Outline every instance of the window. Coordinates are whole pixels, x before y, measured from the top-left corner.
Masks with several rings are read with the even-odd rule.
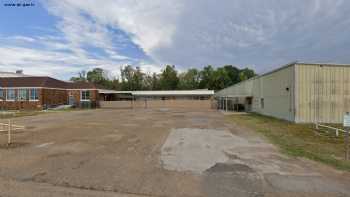
[[[5,89],[0,89],[0,101],[2,100],[6,100],[3,98],[5,97],[4,90]]]
[[[23,101],[27,100],[27,90],[25,89],[19,89],[18,92],[17,96],[17,100]]]
[[[82,91],[81,92],[81,101],[90,101],[90,91],[84,90]]]
[[[36,89],[30,89],[29,92],[29,100],[32,101],[38,101],[39,100],[38,95],[38,90]]]
[[[262,110],[263,108],[264,110],[264,98],[261,98],[260,102]]]
[[[15,90],[13,89],[7,89],[6,100],[10,101],[14,101],[16,97]]]

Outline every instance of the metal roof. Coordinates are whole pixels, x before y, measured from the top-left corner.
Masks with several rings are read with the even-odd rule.
[[[220,96],[216,95],[216,97],[224,98],[228,97],[226,98],[241,98],[252,97],[252,95],[229,95],[225,96],[227,95],[223,96]]]
[[[49,77],[32,77],[28,76],[30,77],[0,77],[0,87],[7,88],[32,87],[30,88],[48,88],[67,89],[98,89],[98,86],[92,83],[86,82],[67,82],[59,80]]]
[[[102,89],[98,89],[98,92],[104,94],[132,94],[132,91],[118,91],[114,90]]]
[[[216,95],[220,95],[222,91],[232,87],[237,86],[240,84],[246,83],[247,81],[254,80],[258,79],[264,76],[269,75],[273,73],[289,67],[291,66],[303,64],[301,65],[315,65],[332,66],[349,66],[350,68],[350,64],[346,64],[332,63],[327,63],[307,62],[298,61],[294,61],[292,62],[279,67],[272,70],[256,76],[240,82],[223,89],[217,92]]]
[[[214,95],[214,91],[212,90],[170,90],[150,91],[117,91],[111,90],[99,89],[99,93],[110,94],[130,94],[136,96],[203,96]]]
[[[136,96],[164,96],[181,95],[214,95],[214,91],[212,90],[172,90],[170,91],[133,91],[132,94]]]
[[[0,72],[0,77],[30,77],[30,75],[26,75],[18,73],[10,72]]]

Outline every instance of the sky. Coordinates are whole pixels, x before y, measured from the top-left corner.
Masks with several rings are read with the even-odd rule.
[[[191,68],[202,68],[207,65],[219,66],[232,65],[242,68],[247,67],[255,69],[257,73],[262,73],[294,61],[337,63],[350,63],[350,0],[222,0],[218,1],[210,0],[102,0],[0,0],[0,71],[14,71],[20,69],[26,74],[50,76],[66,80],[83,70],[90,70],[97,67],[107,70],[111,77],[118,76],[122,66],[128,65],[139,66],[145,72],[159,72],[167,64],[175,65],[181,71]],[[32,3],[33,6],[5,6],[9,3]]]

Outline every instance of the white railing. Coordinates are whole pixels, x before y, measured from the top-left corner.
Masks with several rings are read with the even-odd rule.
[[[26,128],[24,126],[16,125],[11,123],[11,119],[10,121],[9,119],[7,123],[0,123],[0,132],[5,132],[7,131],[8,140],[7,141],[7,145],[10,145],[11,143],[11,132],[17,130],[22,130]]]
[[[334,127],[328,126],[329,125],[324,125],[317,123],[315,123],[317,131],[321,127],[329,129],[334,130],[337,137],[339,136],[339,132],[347,133],[349,131],[346,131],[342,129]]]

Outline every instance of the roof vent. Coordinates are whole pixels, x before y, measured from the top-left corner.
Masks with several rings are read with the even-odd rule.
[[[23,74],[23,70],[16,70],[16,74]]]

